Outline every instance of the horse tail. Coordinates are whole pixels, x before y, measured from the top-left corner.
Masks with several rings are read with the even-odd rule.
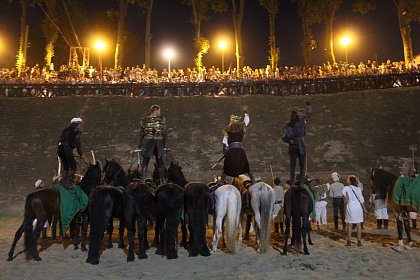
[[[33,233],[33,221],[35,218],[35,214],[32,208],[33,197],[31,193],[26,197],[24,215],[24,220],[22,224],[24,228],[24,248],[28,257],[32,254],[31,249],[34,238]]]
[[[272,204],[273,194],[272,190],[270,190],[268,186],[261,187],[260,196],[260,210],[261,216],[260,225],[260,252],[265,253],[269,246],[270,234],[270,230],[272,211],[273,206]]]
[[[237,231],[237,229],[239,218],[240,208],[239,210],[237,209],[238,201],[239,198],[238,197],[235,191],[229,191],[227,198],[227,219],[226,246],[229,251],[233,253],[236,253],[236,244],[235,240]],[[237,190],[235,189],[238,192]]]

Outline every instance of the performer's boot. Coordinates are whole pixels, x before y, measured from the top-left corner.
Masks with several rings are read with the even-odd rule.
[[[159,185],[162,185],[167,183],[164,172],[165,169],[164,166],[160,166],[162,167],[158,167],[159,177]]]
[[[390,220],[387,219],[382,220],[384,221],[384,229],[388,229],[388,221]]]
[[[377,229],[382,229],[382,219],[377,219]]]
[[[248,174],[250,178],[251,182],[251,184],[255,184],[255,178],[251,170],[249,170]]]
[[[73,192],[74,188],[73,178],[75,173],[75,170],[71,170],[71,168],[68,172],[68,176],[66,182],[64,186],[69,192]]]
[[[61,179],[61,183],[64,187],[67,181],[68,175],[68,171],[63,171]]]
[[[274,233],[279,233],[279,223],[274,223]]]
[[[145,167],[142,163],[141,168],[141,182],[144,183],[147,177],[147,169],[148,169],[146,165]]]
[[[417,219],[412,219],[412,228],[415,229],[416,229]]]

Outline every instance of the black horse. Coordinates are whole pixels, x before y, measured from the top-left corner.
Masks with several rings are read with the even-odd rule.
[[[407,236],[407,240],[410,246],[412,245],[412,241],[411,237],[409,221],[409,211],[416,211],[409,205],[402,205],[400,200],[398,204],[394,201],[395,189],[395,184],[398,178],[398,177],[384,170],[380,169],[372,169],[370,172],[370,178],[371,188],[372,194],[377,194],[376,199],[386,200],[388,205],[392,210],[396,218],[399,243],[397,251],[401,252],[403,249],[403,228],[405,231]]]
[[[168,180],[169,180],[181,186],[185,186],[184,216],[182,220],[182,240],[181,245],[185,248],[190,247],[189,256],[193,257],[199,254],[203,256],[209,256],[210,254],[206,241],[206,227],[208,218],[209,200],[210,197],[209,188],[206,184],[195,182],[187,183],[181,168],[180,166],[172,162],[168,170]],[[189,243],[187,240],[187,236],[186,221],[188,221],[188,228],[190,235]]]
[[[130,183],[124,190],[123,195],[125,225],[127,228],[128,241],[129,243],[127,259],[128,262],[134,261],[134,245],[135,225],[136,219],[138,222],[138,234],[139,248],[138,259],[146,259],[147,257],[146,251],[149,247],[147,239],[147,221],[154,220],[154,206],[155,208],[154,194],[152,186],[138,181]]]
[[[16,245],[21,236],[25,231],[24,244],[26,252],[26,256],[29,260],[32,256],[33,260],[41,261],[37,247],[37,242],[42,227],[47,220],[52,220],[52,236],[55,240],[56,234],[56,225],[61,216],[61,201],[60,192],[55,188],[56,184],[54,184],[49,187],[38,190],[29,194],[26,198],[25,202],[24,219],[21,225],[17,231],[7,260],[9,261],[13,260],[13,256]],[[88,192],[96,186],[96,180],[100,174],[100,169],[98,163],[95,165],[90,165],[84,177],[83,188],[84,192]],[[34,230],[32,223],[34,219],[37,219],[37,223]],[[63,236],[66,233],[62,233]]]
[[[99,251],[104,232],[106,229],[109,237],[107,247],[112,249],[112,233],[114,228],[113,223],[113,218],[119,218],[119,237],[118,248],[124,248],[124,242],[123,238],[124,232],[123,192],[124,188],[130,183],[126,173],[120,165],[113,160],[109,161],[107,159],[103,170],[104,176],[103,185],[98,186],[90,193],[89,198],[88,207],[90,222],[90,245],[86,262],[92,264],[99,264]]]
[[[308,235],[308,241],[311,246],[312,242],[310,236],[310,227],[309,216],[313,210],[313,203],[312,199],[307,190],[302,187],[296,186],[288,189],[285,194],[284,201],[284,205],[285,225],[286,225],[284,246],[283,255],[287,255],[288,249],[288,245],[287,243],[290,236],[290,222],[292,218],[293,227],[292,244],[295,248],[301,248],[301,241],[303,238],[304,252],[305,255],[309,255],[309,253],[306,242],[306,235]]]

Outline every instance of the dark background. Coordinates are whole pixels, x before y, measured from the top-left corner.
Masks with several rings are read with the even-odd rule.
[[[354,34],[355,41],[348,48],[349,61],[357,63],[371,59],[399,61],[403,60],[403,47],[399,29],[395,6],[391,0],[376,1],[376,10],[366,15],[352,12],[351,5],[353,1],[345,0],[337,12],[334,27],[334,33],[337,39],[335,43],[335,52],[337,61],[345,59],[343,47],[338,42],[340,35],[348,30]],[[194,28],[191,23],[191,8],[182,4],[181,0],[155,0],[152,24],[152,54],[151,65],[159,70],[167,66],[167,62],[162,56],[162,50],[165,45],[172,45],[176,50],[176,56],[171,64],[176,68],[184,68],[192,66],[195,53],[193,47]],[[265,67],[268,62],[268,20],[266,10],[255,0],[247,0],[243,29],[245,64],[254,67]],[[85,11],[89,22],[82,24],[73,18],[79,38],[84,46],[92,46],[91,38],[101,35],[108,40],[108,47],[103,56],[104,66],[113,67],[113,59],[117,24],[105,16],[106,11],[112,8],[117,9],[117,0],[105,0],[103,1],[85,1]],[[289,0],[281,0],[279,12],[276,22],[277,43],[281,53],[280,66],[304,65],[300,45],[302,38],[300,19],[297,14],[297,4],[291,4]],[[213,14],[210,20],[202,24],[202,35],[210,39],[212,46],[208,54],[204,56],[204,64],[208,67],[212,65],[221,66],[221,53],[217,46],[217,39],[222,33],[228,38],[232,38],[225,53],[225,67],[228,68],[230,64],[235,65],[232,20],[230,11],[223,14]],[[20,28],[20,6],[16,3],[11,4],[3,0],[0,4],[0,36],[4,46],[0,54],[0,67],[14,65],[17,51]],[[123,64],[132,66],[144,63],[144,36],[145,16],[137,6],[130,6],[126,21],[127,38]],[[31,45],[28,51],[28,65],[43,64],[44,48],[44,40],[41,30],[41,21],[44,16],[39,8],[30,8],[28,14],[28,22],[30,26],[29,39]],[[314,62],[321,65],[324,61],[324,24],[318,24],[313,27],[317,46]],[[69,49],[61,38],[57,43],[56,56],[52,59],[56,66],[67,62]],[[413,55],[420,54],[420,23],[412,23]],[[97,66],[97,53],[92,49],[90,64]]]

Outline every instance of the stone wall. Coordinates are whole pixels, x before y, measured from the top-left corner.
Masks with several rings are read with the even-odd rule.
[[[328,180],[330,172],[337,171],[343,175],[356,174],[368,185],[367,175],[370,167],[382,164],[385,169],[395,173],[407,171],[412,161],[409,145],[419,145],[420,133],[420,88],[411,88],[318,95],[281,97],[269,96],[213,97],[198,96],[192,97],[145,97],[107,96],[43,98],[0,98],[0,192],[0,211],[4,214],[22,213],[25,195],[34,190],[35,179],[41,178],[48,182],[57,171],[56,144],[61,131],[74,115],[83,117],[82,141],[86,156],[93,149],[99,159],[114,158],[128,169],[132,160],[129,151],[137,147],[140,117],[149,114],[149,107],[153,104],[159,104],[168,123],[169,131],[168,146],[172,149],[166,160],[173,158],[182,166],[187,180],[209,182],[212,176],[221,172],[221,164],[212,171],[210,166],[219,159],[222,153],[221,133],[231,113],[239,114],[246,108],[251,116],[251,125],[247,128],[244,145],[250,164],[256,175],[271,183],[270,165],[276,176],[286,179],[288,172],[288,161],[287,146],[279,138],[281,127],[287,121],[289,110],[298,110],[303,113],[305,102],[309,100],[313,103],[313,114],[308,125],[306,140],[308,148],[308,173]]]

